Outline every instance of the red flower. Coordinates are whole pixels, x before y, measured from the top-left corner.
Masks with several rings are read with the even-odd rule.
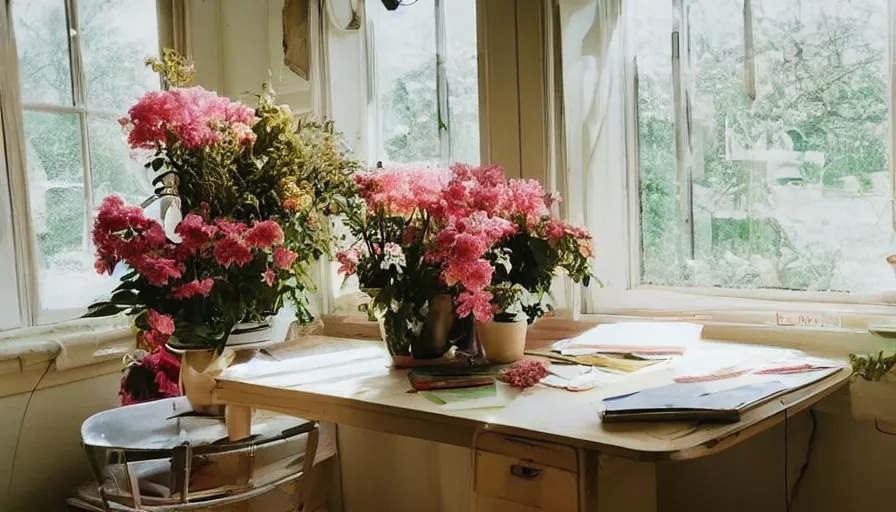
[[[273,286],[275,281],[276,275],[273,269],[268,268],[262,275],[262,281],[264,282],[269,286]]]
[[[147,322],[153,330],[165,335],[170,335],[174,333],[175,329],[175,325],[172,317],[159,313],[153,309],[148,309]]]
[[[179,286],[172,289],[171,296],[177,299],[184,299],[192,297],[198,294],[206,297],[209,295],[214,283],[214,279],[208,278],[201,281],[195,280]]]
[[[182,273],[182,269],[179,263],[172,259],[162,258],[155,258],[144,255],[140,255],[133,259],[132,265],[137,271],[141,275],[153,286],[163,286],[167,284],[170,279],[177,279],[181,277]]]
[[[264,248],[268,248],[276,244],[282,244],[284,239],[284,234],[281,228],[275,221],[267,220],[268,221],[255,222],[245,238],[253,247]]]
[[[215,225],[206,224],[203,218],[196,214],[191,213],[187,215],[175,229],[176,233],[182,237],[182,246],[190,253],[191,253],[206,243],[214,236],[218,229]]]
[[[119,394],[122,405],[128,405],[166,398],[180,396],[179,381],[180,362],[163,348],[159,348],[156,352],[144,355],[140,360],[127,368],[121,380],[121,386]]]
[[[277,247],[273,253],[274,263],[278,268],[287,269],[291,267],[298,256],[296,253],[281,247]]]
[[[224,238],[216,242],[214,249],[214,255],[217,262],[227,268],[234,263],[240,268],[252,260],[251,250],[248,244],[240,238],[234,235],[229,235]]]
[[[219,218],[215,220],[216,226],[221,233],[225,235],[237,234],[241,234],[248,230],[248,226],[246,224],[239,222],[232,222],[225,219]]]

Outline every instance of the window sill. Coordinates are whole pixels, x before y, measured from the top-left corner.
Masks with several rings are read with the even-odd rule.
[[[867,353],[880,351],[884,343],[881,338],[870,335],[863,327],[844,325],[837,328],[816,328],[738,321],[734,315],[724,318],[719,315],[715,317],[702,313],[667,312],[639,310],[637,314],[633,311],[582,315],[576,320],[570,319],[561,311],[554,317],[541,319],[529,327],[527,345],[534,348],[545,347],[556,341],[574,336],[599,323],[610,323],[630,321],[686,321],[704,324],[703,337],[711,340],[783,347],[844,358],[849,353]],[[381,339],[378,324],[359,314],[331,315],[323,317],[325,335],[339,337],[369,339]]]
[[[0,332],[0,377],[10,374],[26,372],[38,368],[43,372],[45,364],[52,363],[57,371],[64,371],[120,359],[133,345],[133,333],[126,320],[119,317],[98,319],[82,319],[51,325]]]

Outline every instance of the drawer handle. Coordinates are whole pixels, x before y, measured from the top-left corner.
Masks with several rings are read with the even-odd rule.
[[[517,464],[512,464],[510,470],[512,475],[520,478],[529,479],[534,479],[538,477],[541,473],[541,469],[531,467]]]

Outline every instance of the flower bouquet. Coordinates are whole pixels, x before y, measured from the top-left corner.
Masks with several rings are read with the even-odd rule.
[[[139,340],[152,347],[166,343],[181,348],[221,349],[237,327],[248,323],[263,324],[289,300],[294,304],[299,322],[310,322],[306,292],[313,289],[308,265],[329,250],[328,215],[337,196],[353,193],[352,173],[356,164],[344,156],[332,125],[294,119],[287,106],[275,106],[273,93],[266,84],[254,109],[198,87],[184,88],[192,73],[179,56],[166,49],[163,61],[147,60],[171,88],[145,94],[121,121],[133,154],[147,158],[146,167],[153,172],[154,194],[141,207],[160,200],[163,222],[146,217],[140,206],[127,205],[115,195],[104,199],[95,220],[93,239],[97,251],[96,270],[108,274],[121,264],[127,269],[109,300],[93,303],[86,316],[104,316],[123,312],[133,316]]]
[[[589,283],[591,276],[588,259],[592,256],[590,237],[586,231],[567,225],[551,215],[550,206],[557,198],[546,195],[540,184],[532,180],[507,180],[499,166],[474,167],[458,164],[448,169],[386,169],[356,176],[359,200],[344,203],[348,225],[358,242],[337,254],[342,274],[356,274],[362,287],[373,292],[372,308],[383,321],[384,338],[393,354],[421,356],[414,350],[414,340],[424,347],[430,333],[425,330],[438,295],[453,298],[453,314],[459,318],[475,317],[479,339],[486,345],[488,323],[513,324],[518,348],[510,357],[493,348],[491,358],[499,360],[521,357],[526,325],[551,309],[544,299],[558,270],[565,270],[575,282]],[[506,337],[506,333],[497,333],[496,338]]]

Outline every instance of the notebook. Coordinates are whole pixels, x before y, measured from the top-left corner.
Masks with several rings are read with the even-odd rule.
[[[463,388],[493,385],[500,367],[425,367],[411,369],[408,373],[408,378],[414,389],[419,391],[426,390]]]
[[[740,420],[742,412],[788,389],[787,384],[777,381],[750,384],[721,390],[717,390],[705,382],[683,383],[675,383],[618,396],[606,398],[602,401],[606,409],[600,414],[603,422],[697,420],[727,422],[735,422]]]

